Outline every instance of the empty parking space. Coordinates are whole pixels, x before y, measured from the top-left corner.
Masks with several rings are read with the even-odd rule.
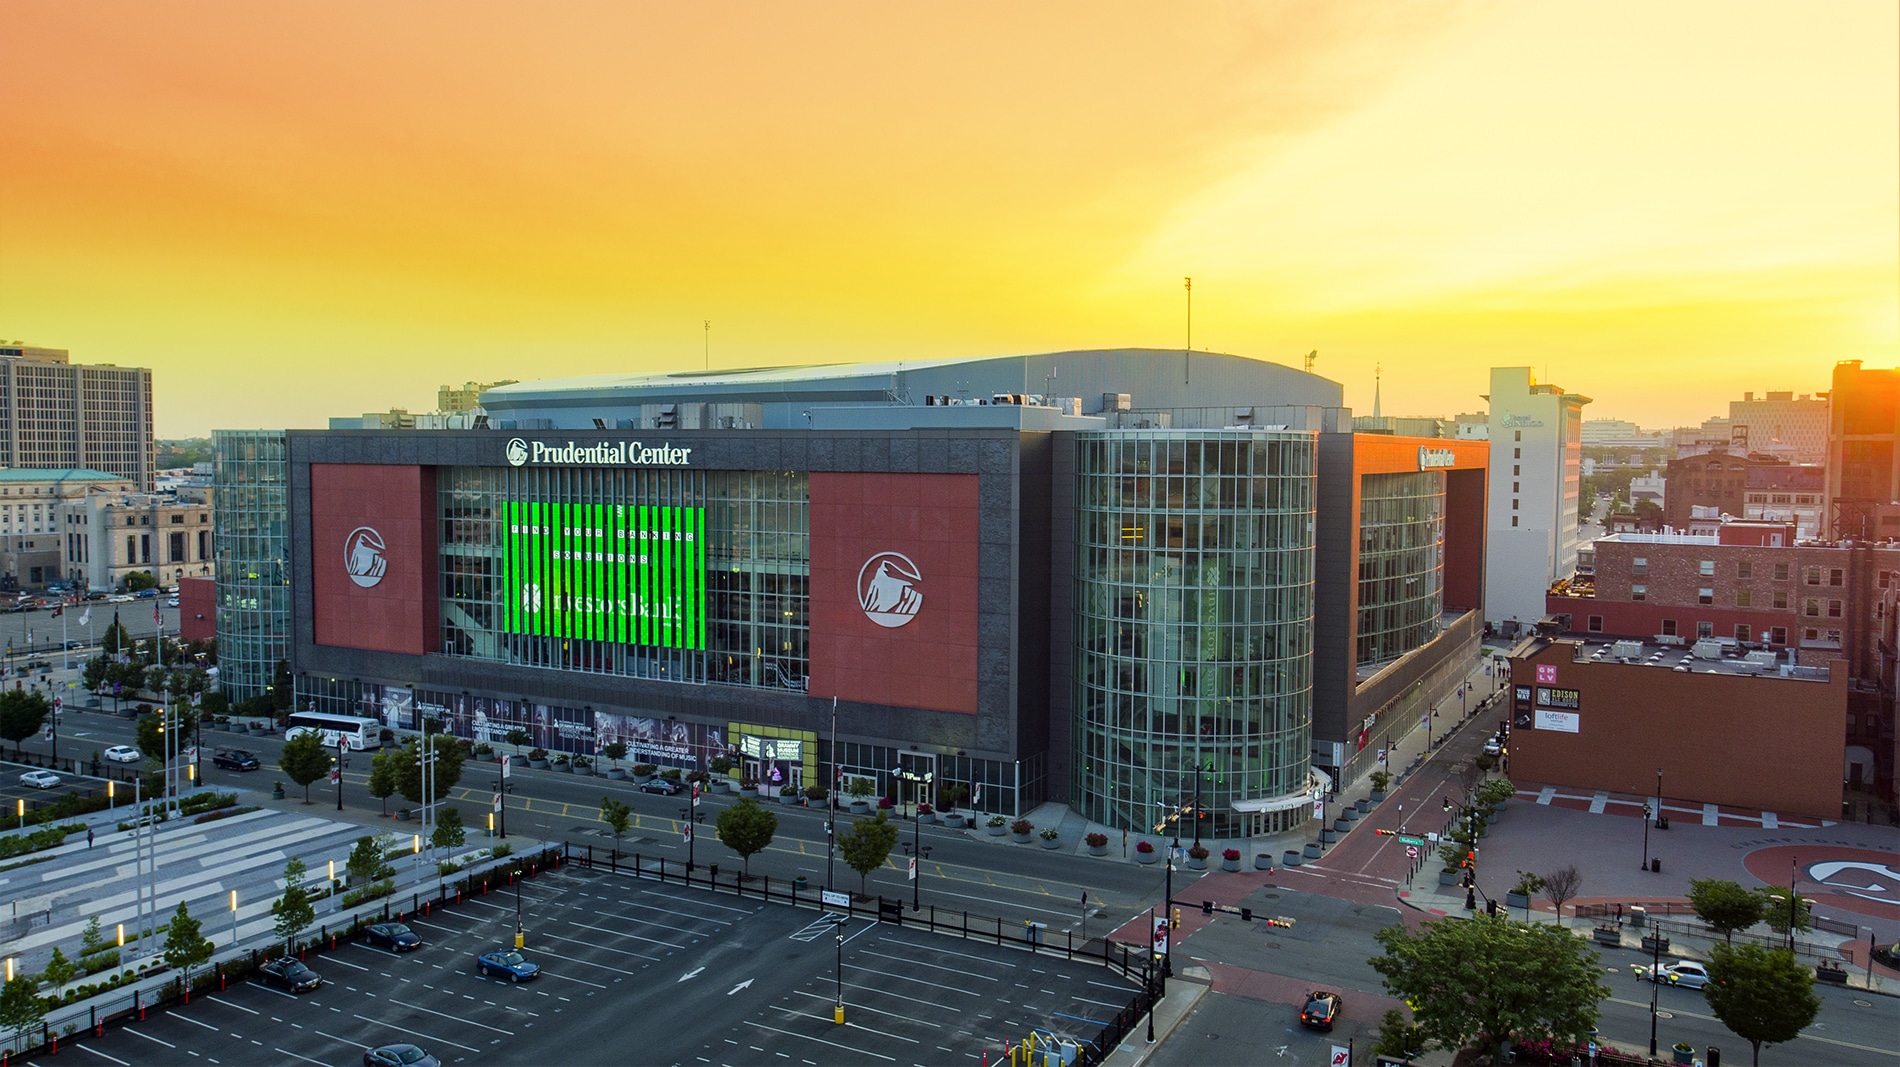
[[[113,1027],[73,1051],[86,1062],[243,1064],[270,1061],[355,1065],[370,1046],[412,1041],[449,1063],[863,1063],[932,1064],[997,1055],[1034,1031],[1081,1038],[1095,1036],[1130,1000],[1139,985],[1102,966],[857,918],[837,924],[813,911],[572,866],[518,882],[520,893],[505,888],[405,920],[424,940],[423,947],[400,955],[356,941],[307,959],[326,984],[300,997],[250,981],[196,997],[193,1003]],[[524,932],[523,954],[542,968],[539,976],[523,983],[476,974],[477,954],[513,945],[518,920]],[[834,1021],[840,995],[846,1008],[843,1026]]]

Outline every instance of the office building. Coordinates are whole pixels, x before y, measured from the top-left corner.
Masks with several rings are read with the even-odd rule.
[[[1726,449],[1715,450],[1670,460],[1665,471],[1666,492],[1663,504],[1663,521],[1666,528],[1688,531],[1694,518],[1727,516],[1744,517],[1750,473],[1758,468],[1786,467],[1782,461],[1758,454],[1731,453]]]
[[[1829,403],[1827,395],[1794,394],[1790,391],[1769,391],[1759,397],[1753,392],[1745,392],[1743,399],[1729,403],[1730,439],[1736,452],[1754,451],[1778,455],[1777,445],[1789,449],[1788,459],[1795,464],[1821,464],[1827,453]]]
[[[0,346],[0,467],[44,469],[93,469],[131,480],[138,491],[152,492],[156,470],[150,369],[70,363],[68,351],[13,344]]]
[[[1827,508],[1830,538],[1885,541],[1900,538],[1900,369],[1867,370],[1858,360],[1841,362],[1835,366],[1829,404]]]
[[[1483,443],[1351,434],[1338,384],[1277,364],[1206,353],[1112,351],[670,375],[617,375],[501,386],[483,395],[492,431],[292,431],[287,436],[290,585],[298,700],[373,713],[399,728],[436,714],[456,733],[494,742],[518,725],[549,750],[589,753],[620,739],[637,759],[684,768],[727,754],[752,778],[794,785],[830,783],[833,703],[839,731],[835,769],[907,804],[961,786],[988,812],[1017,813],[1054,798],[1101,822],[1137,830],[1200,785],[1213,835],[1249,837],[1304,824],[1317,786],[1372,769],[1379,750],[1418,725],[1417,707],[1447,695],[1478,654],[1485,532],[1479,521],[1488,448]],[[221,449],[220,522],[230,510]],[[233,595],[220,584],[220,634]]]
[[[1487,624],[1509,633],[1530,625],[1543,615],[1544,592],[1557,579],[1569,576],[1575,570],[1578,541],[1578,513],[1581,484],[1581,410],[1591,399],[1536,381],[1528,367],[1493,368],[1490,375],[1489,404],[1490,475],[1483,615]]]
[[[84,499],[93,492],[130,492],[136,487],[131,479],[91,469],[42,469],[0,469],[0,588],[11,590],[39,588],[65,577],[79,579],[65,570],[64,551],[69,531],[62,526],[62,506]]]
[[[212,505],[158,494],[130,493],[94,493],[61,505],[59,517],[64,573],[76,584],[92,590],[121,590],[132,573],[146,573],[161,587],[170,588],[187,576],[210,576],[213,538]]]

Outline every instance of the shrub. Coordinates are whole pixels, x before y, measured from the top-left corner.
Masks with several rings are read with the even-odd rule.
[[[812,785],[805,788],[804,794],[808,801],[815,803],[824,802],[828,797],[828,790],[822,785]]]
[[[916,808],[916,814],[923,815],[934,814],[935,810],[929,803],[919,803]]]
[[[1238,861],[1241,857],[1241,851],[1235,848],[1228,848],[1223,851],[1223,859],[1230,862]]]
[[[1026,835],[1030,833],[1034,830],[1033,824],[1026,819],[1019,819],[1011,824],[1010,828],[1013,833],[1020,835]]]
[[[341,898],[341,905],[346,908],[353,907],[366,901],[383,897],[393,892],[393,880],[386,879],[345,893]]]
[[[1203,846],[1198,844],[1190,847],[1188,854],[1192,859],[1204,861],[1209,855],[1209,850]]]
[[[780,787],[778,795],[785,797],[797,796],[798,792],[798,788],[789,783],[787,783]]]
[[[732,768],[733,764],[729,758],[722,756],[718,756],[713,758],[709,763],[709,769],[716,774],[727,774]]]
[[[660,777],[666,780],[677,783],[681,781],[683,773],[681,769],[676,767],[670,767],[661,772]]]
[[[1369,777],[1371,786],[1374,791],[1384,793],[1388,788],[1392,779],[1391,773],[1384,770],[1376,770]]]
[[[1532,896],[1541,891],[1546,885],[1546,879],[1537,875],[1518,870],[1516,883],[1511,890],[1512,893],[1525,896]]]
[[[537,747],[530,750],[528,754],[529,759],[535,761],[544,761],[548,759],[547,749]]]
[[[495,858],[500,858],[511,854],[512,850],[512,845],[504,841],[493,846],[491,850],[491,856]]]
[[[751,790],[756,788],[759,781],[755,778],[743,775],[740,779],[740,788],[746,790]]]
[[[993,815],[987,822],[988,827],[997,827],[1004,826],[1008,821],[1003,815]]]
[[[1136,851],[1141,854],[1152,854],[1155,846],[1151,842],[1144,840],[1139,840],[1136,845]]]
[[[655,774],[658,769],[656,765],[649,763],[634,763],[631,768],[631,773],[640,777],[649,777]]]
[[[893,799],[887,796],[879,797],[878,806],[881,810],[891,810],[894,806]]]
[[[1085,836],[1086,843],[1091,847],[1102,847],[1106,846],[1108,839],[1106,835],[1098,832],[1091,832]]]
[[[1048,841],[1056,841],[1060,836],[1058,828],[1051,827],[1042,829],[1038,834],[1042,839]]]

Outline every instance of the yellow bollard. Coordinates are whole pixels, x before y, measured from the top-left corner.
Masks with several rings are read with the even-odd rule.
[[[845,1007],[841,1004],[834,1005],[834,1023],[837,1025],[843,1025],[845,1021]]]
[[[515,935],[514,944],[516,949],[520,949],[524,947],[525,933],[522,929],[518,929]]]

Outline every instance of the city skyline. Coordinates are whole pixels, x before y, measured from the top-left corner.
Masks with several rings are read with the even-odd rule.
[[[432,405],[437,385],[474,380],[1190,344],[1185,275],[1194,277],[1191,346],[1295,365],[1310,350],[1357,414],[1371,414],[1376,369],[1385,414],[1449,416],[1480,410],[1489,366],[1518,366],[1593,401],[1583,415],[1667,428],[1722,415],[1746,391],[1825,392],[1835,361],[1900,365],[1899,20],[1891,3],[1683,4],[1234,5],[914,9],[839,3],[715,7],[484,5],[7,4],[0,25],[13,44],[0,144],[18,164],[0,172],[6,254],[0,257],[0,338],[71,351],[73,361],[153,368],[158,437],[204,436],[212,427],[321,427],[329,416]]]

